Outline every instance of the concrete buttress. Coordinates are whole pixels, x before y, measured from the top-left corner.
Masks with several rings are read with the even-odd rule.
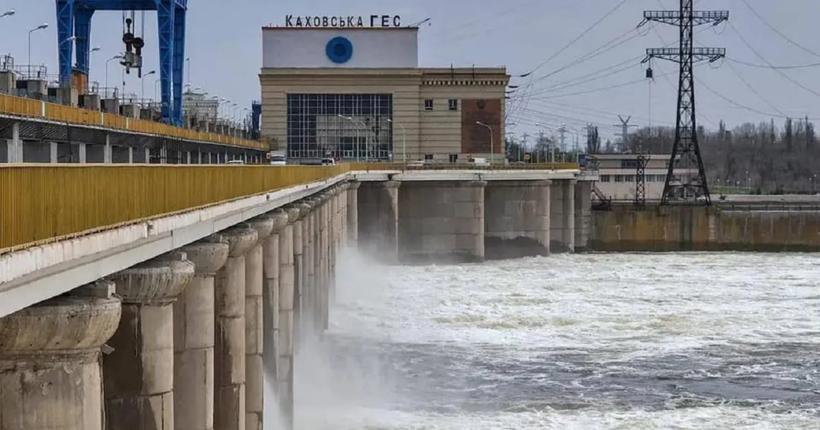
[[[174,320],[174,416],[175,430],[212,430],[214,413],[214,361],[215,321],[214,286],[216,272],[226,263],[229,252],[229,244],[217,234],[200,241],[186,246],[180,249],[194,265],[195,275],[189,286],[182,292],[173,306]]]
[[[257,244],[258,236],[257,231],[246,224],[219,232],[230,245],[229,256],[224,267],[217,272],[215,287],[215,394],[214,430],[245,430],[246,407],[245,386],[246,378],[245,300],[246,266],[245,255]]]
[[[346,219],[346,235],[347,245],[355,250],[358,246],[358,191],[362,183],[358,181],[349,181],[346,196],[346,206],[347,210]]]
[[[174,357],[173,302],[191,282],[195,273],[194,263],[188,260],[184,252],[175,251],[142,263],[112,275],[110,279],[115,282],[117,294],[122,298],[122,317],[117,330],[109,342],[114,351],[103,356],[103,373],[106,417],[106,427],[110,430],[174,430]]]
[[[0,318],[0,428],[11,430],[102,430],[102,385],[99,361],[100,347],[113,335],[119,324],[121,312],[120,300],[114,296],[114,285],[109,281],[99,281]]]
[[[278,371],[278,359],[280,348],[279,332],[280,328],[279,314],[280,302],[280,237],[288,221],[287,213],[279,209],[268,214],[273,219],[274,223],[271,235],[264,241],[263,256],[264,284],[263,289],[263,342],[264,346],[263,353],[263,360],[265,381],[271,388],[271,392],[277,392]]]
[[[249,224],[257,233],[257,244],[246,255],[245,307],[246,363],[246,430],[263,430],[264,399],[263,342],[263,322],[264,258],[264,243],[272,232],[275,220],[265,215],[249,220]]]
[[[398,257],[398,217],[399,211],[398,206],[400,181],[390,181],[381,182],[369,182],[362,185],[358,191],[358,205],[361,210],[358,214],[358,237],[362,250],[372,258],[386,264],[392,264],[396,262]]]
[[[294,319],[293,336],[293,341],[294,351],[298,349],[300,336],[304,331],[303,315],[304,307],[304,299],[305,291],[308,287],[308,272],[305,254],[307,253],[308,238],[309,228],[308,230],[309,221],[308,216],[314,208],[310,200],[305,200],[296,205],[299,210],[299,217],[293,224],[293,243],[294,265],[294,302],[293,315]]]
[[[298,207],[289,207],[286,211],[288,219],[287,224],[280,233],[279,248],[280,267],[279,272],[279,342],[280,348],[277,367],[277,380],[281,414],[283,421],[289,430],[293,427],[293,397],[295,314],[296,303],[295,268],[295,237],[296,226],[302,210]]]
[[[485,255],[487,259],[514,258],[538,255],[548,255],[550,251],[550,201],[552,181],[548,180],[532,181],[511,181],[490,181],[485,189]]]
[[[399,192],[399,226],[400,259],[404,261],[417,262],[472,262],[483,261],[485,256],[484,239],[485,218],[484,193],[487,181],[426,181],[403,184]]]

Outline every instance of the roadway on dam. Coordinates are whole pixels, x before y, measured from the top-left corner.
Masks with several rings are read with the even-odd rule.
[[[687,254],[610,254],[560,255],[468,265],[380,268],[348,255],[340,270],[330,330],[321,346],[307,346],[301,351],[296,374],[297,430],[336,429],[662,429],[675,428],[744,429],[820,429],[820,376],[816,367],[820,321],[820,300],[816,288],[817,259],[804,254],[691,253]]]

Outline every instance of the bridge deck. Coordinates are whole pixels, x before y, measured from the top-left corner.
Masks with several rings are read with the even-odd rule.
[[[15,117],[24,120],[36,120],[81,126],[105,128],[116,131],[159,136],[195,142],[211,143],[264,150],[268,148],[263,142],[215,133],[208,133],[169,125],[157,122],[126,117],[114,114],[91,110],[78,108],[26,98],[12,96],[7,94],[0,94],[0,116]]]
[[[402,165],[384,164],[345,164],[334,166],[203,165],[85,164],[11,164],[0,166],[0,254],[44,243],[164,216],[336,177],[349,172],[356,172],[366,181],[368,173],[383,176],[371,180],[385,180],[388,173],[399,175],[400,180],[472,180],[474,175],[484,175],[487,179],[504,180],[517,179],[526,180],[547,178],[570,179],[578,169],[576,164],[497,166],[480,169],[449,166],[448,170],[423,168],[402,170]]]

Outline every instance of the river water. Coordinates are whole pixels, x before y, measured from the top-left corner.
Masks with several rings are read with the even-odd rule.
[[[322,342],[304,346],[296,363],[297,430],[390,429],[564,429],[820,429],[820,258],[810,254],[778,254],[691,253],[687,254],[611,254],[561,255],[468,265],[383,268],[348,254],[340,265],[339,282],[330,328]]]

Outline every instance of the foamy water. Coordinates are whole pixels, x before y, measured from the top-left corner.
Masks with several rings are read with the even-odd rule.
[[[820,351],[820,289],[815,279],[820,270],[820,259],[810,254],[604,254],[553,256],[473,265],[381,268],[348,256],[341,267],[330,329],[323,342],[305,346],[296,362],[297,430],[360,429],[820,429]]]

